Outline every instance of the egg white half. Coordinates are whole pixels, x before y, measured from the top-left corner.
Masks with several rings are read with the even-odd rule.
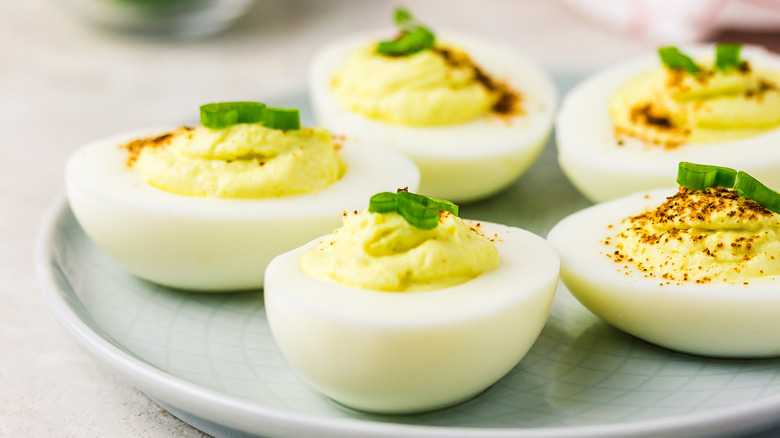
[[[385,292],[356,288],[314,279],[304,274],[299,267],[300,256],[315,245],[320,239],[275,258],[266,270],[265,300],[266,312],[273,335],[286,359],[304,379],[327,396],[347,406],[362,410],[387,413],[417,412],[445,407],[474,396],[502,377],[520,361],[537,338],[548,316],[558,281],[559,259],[549,244],[538,236],[520,229],[482,222],[485,236],[495,236],[500,259],[500,267],[454,287],[424,292]]]
[[[556,125],[556,136],[559,164],[568,178],[585,196],[596,202],[606,201],[643,190],[666,187],[675,183],[678,162],[685,161],[731,167],[746,171],[771,187],[780,187],[780,127],[758,135],[738,140],[709,144],[685,144],[673,149],[666,149],[661,146],[650,146],[637,139],[627,139],[622,146],[617,143],[614,134],[614,126],[608,111],[609,99],[618,87],[639,75],[661,65],[658,55],[654,53],[603,71],[583,81],[564,98]],[[742,57],[750,61],[753,68],[763,68],[780,71],[780,57],[758,47],[742,47]],[[711,57],[715,50],[711,45],[681,49],[696,59]]]
[[[327,128],[375,143],[384,144],[397,149],[412,159],[421,171],[420,192],[460,203],[488,196],[508,186],[532,164],[545,144],[552,128],[553,116],[557,102],[557,91],[550,77],[535,63],[519,55],[513,50],[478,38],[445,34],[438,40],[464,49],[491,77],[507,82],[521,94],[525,115],[504,120],[500,118],[487,116],[468,123],[442,127],[412,127],[386,123],[368,118],[348,110],[334,99],[330,86],[331,80],[353,52],[364,46],[394,33],[390,31],[384,34],[358,35],[335,41],[323,48],[313,59],[310,74],[310,93],[312,105],[318,122]]]
[[[340,225],[342,211],[363,210],[374,193],[405,187],[415,191],[419,180],[419,172],[411,161],[395,151],[347,140],[339,152],[347,168],[343,178],[325,189],[307,194],[267,199],[225,199],[190,197],[170,193],[151,186],[127,164],[128,152],[120,147],[133,139],[152,137],[172,129],[136,131],[89,143],[75,152],[68,161],[65,174],[67,196],[72,210],[82,228],[95,244],[131,272],[150,281],[175,288],[204,291],[250,289],[263,287],[263,271],[272,258]]]
[[[700,355],[723,357],[767,357],[780,355],[780,276],[768,276],[761,279],[750,279],[747,284],[734,285],[718,283],[697,284],[692,282],[668,283],[658,277],[663,273],[657,272],[655,278],[649,278],[628,264],[617,264],[605,255],[615,249],[603,243],[605,238],[616,234],[622,219],[656,207],[677,192],[676,187],[639,193],[584,209],[563,219],[549,233],[548,240],[557,250],[561,259],[561,279],[574,296],[590,311],[612,325],[639,338],[673,350]]]

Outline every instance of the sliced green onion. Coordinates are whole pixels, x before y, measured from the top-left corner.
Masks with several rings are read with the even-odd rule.
[[[300,129],[300,113],[298,109],[266,108],[263,119],[261,123],[268,128],[282,130],[296,130]]]
[[[752,200],[773,212],[780,214],[780,194],[764,185],[753,177],[743,171],[738,172],[730,168],[717,166],[696,164],[687,162],[679,162],[677,181],[681,186],[693,190],[700,190],[715,186],[726,188],[733,188],[738,195]]]
[[[733,169],[725,167],[698,164],[687,162],[680,162],[678,168],[677,183],[682,186],[691,190],[701,190],[709,187],[716,186],[728,188],[734,187],[737,172]]]
[[[457,215],[459,210],[457,205],[449,201],[425,196],[409,192],[406,190],[399,189],[397,193],[387,192],[378,193],[371,197],[369,205],[368,211],[374,213],[381,213],[398,212],[410,225],[423,229],[433,229],[438,225],[439,211],[447,211]]]
[[[690,57],[680,52],[677,47],[669,46],[658,48],[658,53],[663,64],[670,69],[680,69],[694,75],[699,73],[700,69]]]
[[[401,31],[400,35],[392,40],[382,41],[377,44],[376,50],[378,54],[395,57],[400,56],[407,56],[433,47],[435,40],[435,36],[432,31],[423,25],[416,21],[408,10],[399,7],[395,9],[394,20],[396,25]]]
[[[223,102],[206,104],[200,107],[201,125],[211,129],[221,129],[239,123],[259,123],[271,129],[290,130],[300,129],[300,117],[298,109],[290,109],[270,108],[260,102]]]
[[[382,55],[395,57],[411,55],[430,48],[435,44],[435,37],[433,33],[424,28],[419,28],[409,32],[404,31],[401,36],[393,40],[383,41],[377,44],[376,52]]]
[[[382,192],[371,196],[368,211],[374,213],[385,213],[397,211],[397,198],[396,193],[388,192]]]
[[[447,211],[451,213],[457,217],[459,213],[459,206],[449,201],[441,199],[429,197],[431,205],[437,208],[442,211]]]
[[[427,230],[435,228],[438,224],[439,216],[439,210],[435,208],[427,208],[407,197],[398,197],[397,212],[411,225],[421,229]]]
[[[208,128],[217,129],[223,128],[238,123],[254,123],[260,121],[264,112],[266,105],[259,102],[224,102],[220,103],[213,103],[202,105],[200,108],[201,123]]]
[[[447,211],[457,216],[459,209],[457,205],[449,201],[425,196],[405,191],[399,190],[397,194],[399,198],[407,198],[411,201],[427,208],[432,208],[443,211]]]
[[[734,69],[739,68],[742,62],[740,58],[741,44],[725,43],[727,44],[720,44],[716,46],[716,55],[715,66],[718,70],[725,71],[729,69]]]
[[[208,128],[217,129],[229,126],[238,123],[239,115],[239,110],[234,108],[230,109],[218,110],[205,109],[201,106],[201,123]]]
[[[780,193],[770,189],[757,180],[753,177],[740,170],[737,174],[734,186],[734,190],[741,196],[751,199],[774,213],[780,214]]]

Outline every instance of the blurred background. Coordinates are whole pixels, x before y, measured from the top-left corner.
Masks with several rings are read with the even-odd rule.
[[[78,348],[59,327],[40,296],[32,268],[33,248],[39,222],[50,204],[62,195],[63,166],[69,154],[86,141],[141,127],[164,126],[197,121],[198,105],[213,101],[277,99],[305,95],[309,60],[326,41],[351,33],[391,27],[391,12],[399,1],[375,0],[29,0],[0,2],[0,283],[0,436],[125,436],[148,437],[200,436],[199,432],[166,413],[134,388],[114,378]],[[419,19],[434,29],[449,29],[494,39],[543,64],[554,77],[579,79],[592,72],[655,49],[659,44],[704,41],[736,41],[761,44],[780,51],[780,2],[756,0],[733,1],[723,0],[581,0],[527,1],[519,0],[419,0],[404,2]]]

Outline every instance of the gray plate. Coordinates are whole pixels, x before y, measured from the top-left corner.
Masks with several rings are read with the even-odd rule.
[[[83,233],[64,200],[53,206],[40,234],[36,260],[38,278],[49,306],[66,329],[87,352],[179,417],[214,436],[321,437],[615,437],[622,436],[669,437],[742,436],[777,424],[780,413],[780,359],[746,360],[718,360],[675,353],[638,340],[606,325],[587,311],[560,285],[549,320],[536,343],[520,364],[503,379],[476,398],[454,407],[426,414],[397,416],[368,415],[341,407],[308,388],[286,364],[272,338],[265,317],[261,292],[234,294],[192,294],[173,291],[133,277],[96,248]],[[567,181],[557,165],[552,140],[532,169],[507,190],[487,200],[462,206],[462,216],[522,227],[543,236],[561,218],[590,204]],[[274,104],[304,107],[303,122],[311,121],[303,95]],[[574,82],[570,79],[558,78],[563,92]],[[778,436],[780,428],[759,436]]]

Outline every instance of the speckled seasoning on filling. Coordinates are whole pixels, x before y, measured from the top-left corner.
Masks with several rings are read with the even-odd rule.
[[[626,275],[638,269],[646,278],[658,278],[661,285],[689,282],[701,283],[720,282],[735,284],[746,284],[751,280],[780,274],[780,216],[749,199],[740,197],[734,190],[714,187],[699,192],[682,188],[658,207],[625,219],[620,226],[615,226],[617,232],[602,242],[615,250],[605,252]]]

